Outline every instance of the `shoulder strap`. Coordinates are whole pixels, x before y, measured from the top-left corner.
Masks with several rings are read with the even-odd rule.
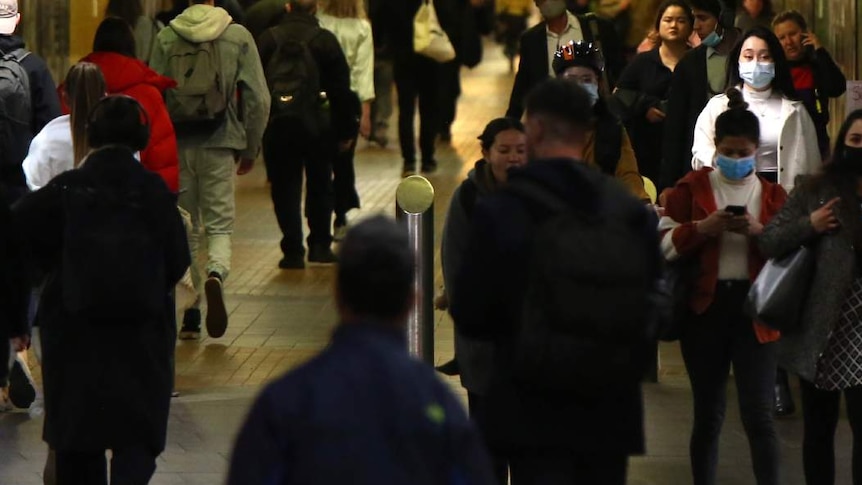
[[[599,17],[591,12],[583,16],[587,23],[589,32],[592,38],[590,40],[598,49],[603,61],[604,67],[600,79],[604,92],[609,93],[611,92],[608,81],[607,74],[608,69],[607,60],[603,46],[601,33],[599,23]]]

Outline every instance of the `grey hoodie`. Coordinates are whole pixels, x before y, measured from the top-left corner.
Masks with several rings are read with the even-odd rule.
[[[223,71],[224,92],[236,92],[229,103],[226,122],[211,134],[178,137],[181,144],[192,144],[207,148],[227,148],[236,150],[241,158],[255,158],[259,152],[270,109],[270,96],[258,52],[251,34],[242,26],[232,23],[232,19],[225,9],[199,4],[188,8],[159,33],[157,46],[154,50],[150,64],[153,69],[167,77],[176,78],[179,74],[171,72],[168,60],[174,44],[183,40],[194,43],[216,41]]]

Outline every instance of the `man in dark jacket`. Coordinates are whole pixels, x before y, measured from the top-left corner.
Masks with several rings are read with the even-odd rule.
[[[591,119],[591,99],[586,90],[572,82],[555,78],[538,85],[527,99],[526,129],[531,160],[523,170],[511,170],[506,188],[478,200],[474,209],[472,235],[455,291],[451,296],[451,313],[460,333],[494,341],[499,352],[487,394],[474,418],[498,456],[505,452],[513,484],[575,483],[594,485],[624,485],[628,455],[644,452],[642,395],[639,379],[647,363],[623,379],[602,381],[603,392],[590,392],[576,375],[552,364],[553,372],[520,373],[517,349],[527,336],[538,335],[540,325],[551,330],[571,322],[560,341],[569,347],[554,346],[554,353],[535,352],[531,355],[581,357],[597,340],[580,333],[594,321],[609,326],[616,324],[611,317],[620,294],[583,286],[583,291],[568,292],[580,280],[570,277],[552,282],[555,288],[566,287],[566,302],[553,302],[578,308],[595,307],[597,317],[570,322],[556,317],[577,312],[570,308],[538,322],[522,320],[529,302],[546,293],[535,270],[545,265],[537,263],[536,235],[547,226],[541,223],[566,210],[622,223],[637,265],[646,271],[638,281],[654,281],[661,263],[654,221],[644,206],[611,179],[581,162]],[[633,331],[600,341],[603,348],[629,355],[646,351],[645,313],[635,315]],[[608,354],[598,353],[593,362],[579,361],[582,369],[603,369],[612,364]],[[532,187],[543,195],[530,201],[516,188]],[[551,210],[533,200],[550,200],[567,208]],[[622,290],[624,281],[613,282],[614,292]],[[625,303],[637,305],[637,298],[629,298]],[[584,303],[585,294],[596,297]]]
[[[690,0],[695,20],[694,29],[702,42],[700,46],[688,52],[677,64],[672,77],[664,128],[663,153],[660,169],[659,191],[672,187],[683,176],[691,170],[692,150],[695,122],[711,97],[724,92],[727,78],[726,66],[729,53],[741,33],[733,27],[734,14],[732,9],[719,0]]]
[[[612,87],[622,71],[624,62],[621,45],[611,23],[592,15],[580,16],[567,11],[564,0],[537,0],[537,4],[543,16],[543,21],[526,31],[521,37],[519,67],[512,90],[506,116],[520,119],[524,110],[523,102],[528,92],[542,81],[554,75],[551,63],[556,51],[570,41],[585,41],[600,46],[604,60],[607,83]]]
[[[413,257],[405,230],[381,215],[353,227],[341,244],[335,294],[341,323],[335,331],[331,343],[320,355],[266,387],[256,401],[236,440],[228,480],[228,485],[310,484],[405,485],[443,484],[492,485],[488,459],[478,435],[446,384],[437,378],[432,369],[407,353],[404,326],[413,296]]]
[[[172,362],[176,336],[172,290],[190,264],[187,237],[173,195],[159,176],[146,170],[133,155],[147,146],[149,127],[141,124],[143,108],[129,96],[107,96],[92,109],[87,130],[88,143],[94,150],[80,168],[63,173],[41,189],[22,198],[13,208],[13,226],[29,251],[28,263],[48,274],[36,318],[40,330],[45,407],[44,439],[56,453],[57,484],[107,483],[105,450],[112,450],[111,483],[148,483],[155,470],[157,457],[165,447],[173,374]]]
[[[21,65],[28,74],[31,103],[31,136],[35,136],[49,122],[62,114],[60,103],[55,84],[44,60],[32,52],[26,51],[23,39],[14,33],[22,15],[18,12],[18,0],[0,0],[0,54],[7,55],[17,51],[20,55],[16,54],[20,61]],[[6,183],[11,197],[15,198],[26,192],[26,185],[23,172],[20,167],[23,157],[15,167],[0,167],[0,181]]]
[[[813,32],[809,32],[806,20],[798,11],[790,10],[779,14],[773,21],[773,29],[781,44],[790,65],[795,90],[802,100],[817,129],[818,143],[823,160],[828,160],[830,152],[830,142],[828,133],[829,113],[829,99],[841,96],[846,91],[846,79],[841,70]]]
[[[0,349],[5,351],[3,358],[0,362],[8,362],[8,354],[11,340],[11,350],[20,351],[25,349],[29,342],[29,332],[27,315],[27,296],[30,290],[28,275],[22,258],[20,241],[16,232],[12,228],[9,208],[7,204],[0,202]],[[15,400],[8,395],[0,395],[0,411],[8,410]],[[4,374],[0,383],[0,392],[7,392],[6,388],[8,375]],[[6,192],[0,183],[0,200],[4,200]],[[8,368],[3,364],[2,369],[8,372]]]
[[[306,203],[305,212],[310,230],[307,240],[309,262],[324,263],[335,263],[335,256],[330,247],[332,242],[331,221],[334,203],[332,191],[332,162],[338,150],[348,150],[357,134],[360,109],[358,98],[350,89],[350,70],[343,52],[334,34],[320,27],[316,16],[317,0],[292,0],[287,3],[288,12],[281,23],[263,33],[258,40],[258,48],[270,87],[282,59],[276,58],[282,38],[311,39],[307,44],[319,74],[320,90],[325,93],[329,104],[329,126],[314,128],[305,121],[291,116],[278,118],[271,116],[264,137],[264,159],[271,184],[271,194],[278,223],[283,235],[281,246],[283,257],[278,266],[283,269],[300,269],[305,267],[301,202],[303,167],[306,175]],[[275,114],[279,104],[279,96],[273,99],[271,114]]]

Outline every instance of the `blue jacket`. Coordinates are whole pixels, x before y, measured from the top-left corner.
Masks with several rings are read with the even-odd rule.
[[[334,484],[403,485],[442,484],[493,484],[489,462],[478,435],[466,416],[461,405],[429,367],[408,355],[402,333],[368,323],[341,324],[335,332],[330,346],[314,359],[266,387],[255,403],[239,435],[233,454],[228,485]]]

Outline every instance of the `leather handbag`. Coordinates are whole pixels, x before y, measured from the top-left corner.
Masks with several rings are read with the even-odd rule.
[[[455,59],[456,55],[455,50],[449,38],[440,25],[432,0],[425,0],[422,4],[414,17],[414,51],[419,54],[430,58],[439,63],[444,63]]]
[[[815,256],[811,248],[803,247],[780,259],[770,259],[762,269],[749,291],[745,309],[747,314],[757,321],[773,329],[787,333],[797,330],[801,321],[800,314],[808,295],[815,267]]]

